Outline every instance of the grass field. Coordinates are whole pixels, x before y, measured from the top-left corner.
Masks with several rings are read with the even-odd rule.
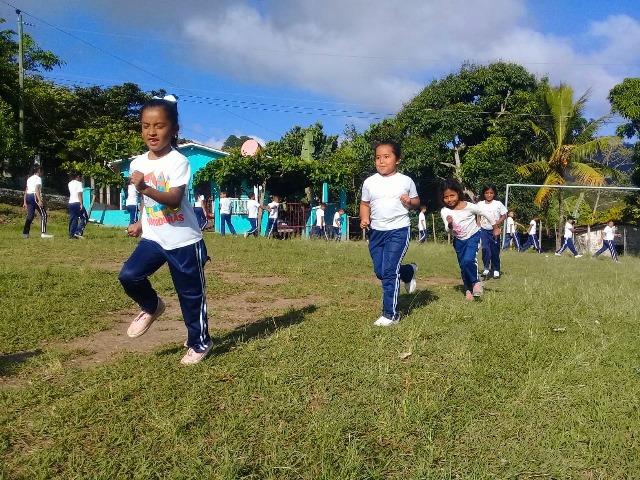
[[[117,281],[118,270],[136,243],[121,230],[89,225],[84,242],[66,239],[66,213],[53,212],[49,226],[54,239],[20,239],[23,217],[21,210],[0,205],[0,426],[1,478],[421,479],[550,478],[605,479],[640,478],[638,279],[640,259],[622,256],[618,265],[605,256],[595,260],[510,252],[503,254],[503,279],[487,281],[481,301],[466,302],[459,288],[459,271],[451,245],[411,245],[405,260],[419,263],[417,294],[401,297],[402,321],[393,329],[372,326],[379,313],[381,294],[365,244],[232,238],[207,233],[206,242],[212,261],[206,268],[211,331],[217,344],[207,361],[189,368],[180,365],[185,335],[167,269],[159,270],[152,282],[174,312],[158,321],[145,336],[158,342],[147,351],[135,352],[135,342],[124,339],[125,319],[137,312]],[[96,351],[102,351],[102,360],[85,363]]]

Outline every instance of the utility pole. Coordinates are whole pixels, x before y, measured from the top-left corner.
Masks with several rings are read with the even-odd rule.
[[[16,13],[18,16],[18,35],[19,51],[18,58],[19,92],[19,133],[22,138],[24,135],[24,78],[23,55],[23,24],[21,11],[16,8]]]

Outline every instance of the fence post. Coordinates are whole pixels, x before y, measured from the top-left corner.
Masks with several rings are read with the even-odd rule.
[[[435,226],[435,217],[433,213],[431,214],[432,220],[432,225],[433,239],[434,243],[437,243],[436,237]]]

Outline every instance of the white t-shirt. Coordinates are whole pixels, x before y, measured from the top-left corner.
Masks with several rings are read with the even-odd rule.
[[[199,195],[194,197],[194,207],[198,208],[202,208],[205,199],[204,195]]]
[[[445,207],[441,209],[441,216],[445,226],[446,231],[449,231],[448,223],[446,219],[447,216],[451,216],[453,220],[452,222],[453,226],[452,232],[454,236],[461,240],[467,239],[479,231],[480,227],[477,225],[476,216],[479,215],[486,215],[486,213],[478,206],[470,202],[466,202],[466,206],[462,209],[456,210]]]
[[[500,217],[508,212],[507,208],[498,200],[492,200],[489,204],[482,200],[476,204],[487,214],[487,217],[492,220],[490,222],[486,217],[481,217],[481,221],[480,225],[482,229],[493,230],[492,223],[495,224]]]
[[[334,216],[333,217],[333,227],[341,227],[342,221],[341,215],[339,212],[335,212]]]
[[[564,232],[564,238],[571,238],[573,237],[573,233],[572,231],[573,225],[571,224],[567,221],[566,223],[565,221]]]
[[[604,240],[611,241],[613,241],[615,237],[615,227],[611,227],[607,225],[604,229],[603,231],[604,235]]]
[[[231,212],[231,199],[227,197],[223,197],[225,198],[220,198],[219,202],[220,208],[220,213],[223,214],[230,214]]]
[[[513,218],[511,217],[507,217],[506,222],[506,232],[509,234],[514,234],[516,233],[515,222]]]
[[[168,191],[172,187],[186,187],[180,206],[175,210],[159,203],[143,194],[144,208],[141,214],[142,232],[142,238],[156,242],[166,250],[170,250],[190,245],[196,243],[203,238],[193,209],[187,198],[186,189],[190,179],[190,165],[187,158],[176,150],[172,151],[160,159],[150,160],[147,153],[137,156],[130,164],[130,173],[136,170],[144,173],[144,181],[149,187],[162,191]]]
[[[325,213],[323,209],[321,208],[317,208],[316,215],[316,226],[323,227],[325,223],[324,222]]]
[[[68,188],[70,193],[69,204],[80,203],[80,199],[83,193],[83,186],[81,182],[77,180],[71,180],[68,184]],[[80,198],[79,196],[80,193]]]
[[[248,218],[252,218],[257,219],[258,215],[259,206],[260,206],[259,202],[254,199],[248,199],[247,202]]]
[[[279,207],[279,203],[274,201],[273,201],[267,205],[271,209],[269,213],[269,217],[267,218],[273,219],[277,219],[278,215]]]
[[[418,227],[419,231],[423,231],[427,229],[426,226],[426,217],[424,212],[420,212],[418,216]]]
[[[531,235],[535,235],[537,232],[537,223],[535,220],[531,220],[530,222],[530,226],[528,232]]]
[[[126,206],[137,206],[138,204],[138,193],[134,185],[130,183],[128,186],[127,191],[127,195],[125,203]]]
[[[370,225],[373,230],[387,231],[410,226],[409,211],[400,200],[401,195],[406,194],[411,198],[418,197],[415,184],[411,178],[398,172],[387,177],[376,173],[365,180],[362,187],[362,201],[370,203]]]
[[[36,174],[34,174],[27,179],[26,188],[26,193],[29,194],[35,194],[37,186],[43,187],[42,186],[42,180],[40,176]]]

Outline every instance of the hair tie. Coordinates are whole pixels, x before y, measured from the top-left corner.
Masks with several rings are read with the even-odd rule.
[[[172,94],[168,94],[163,97],[157,96],[153,96],[152,99],[164,100],[173,103],[177,103],[178,99],[178,97]]]

